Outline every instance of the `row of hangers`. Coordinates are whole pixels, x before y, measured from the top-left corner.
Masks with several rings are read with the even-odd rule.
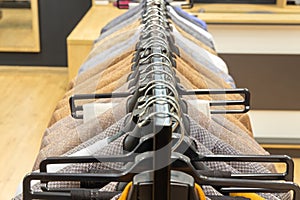
[[[114,2],[114,6],[115,6],[120,9],[128,9],[129,7],[129,3],[131,2],[136,3],[136,1],[132,0],[134,1],[121,0],[117,0]],[[182,8],[189,9],[193,8],[194,4],[194,0],[189,0],[185,1],[185,3],[180,2],[181,9]],[[137,2],[139,2],[138,0]]]
[[[95,198],[101,196],[113,197],[117,192],[101,192],[97,190],[110,182],[132,182],[132,186],[126,200],[148,199],[157,200],[182,200],[186,199],[195,200],[200,198],[195,189],[195,184],[212,186],[220,192],[226,194],[233,192],[247,193],[252,192],[259,192],[276,193],[293,191],[293,199],[300,200],[300,188],[293,181],[294,165],[291,157],[278,155],[265,156],[245,155],[203,155],[197,151],[193,140],[189,138],[188,128],[189,124],[184,115],[187,111],[187,106],[182,97],[186,95],[206,95],[239,94],[243,96],[243,100],[223,100],[211,101],[212,114],[245,113],[250,109],[250,92],[246,89],[213,89],[186,90],[181,86],[174,69],[176,65],[174,54],[179,54],[172,37],[172,30],[168,23],[167,3],[162,0],[148,0],[143,2],[143,9],[142,18],[143,28],[132,65],[132,72],[128,77],[129,86],[135,86],[132,91],[124,93],[94,94],[85,94],[75,95],[70,98],[70,107],[72,116],[76,119],[82,119],[82,105],[77,105],[79,101],[83,100],[130,97],[127,104],[127,112],[131,114],[131,119],[124,130],[112,137],[112,141],[131,131],[125,138],[123,143],[124,155],[100,156],[54,157],[43,160],[40,164],[40,172],[32,172],[23,179],[23,199],[72,199],[80,193],[94,194]],[[204,162],[257,162],[270,163],[281,162],[286,164],[286,171],[282,173],[258,174],[234,174],[222,172],[209,171],[203,163]],[[97,162],[126,163],[124,168],[119,170],[102,170],[92,174],[60,173],[48,172],[48,165],[83,163],[98,163]],[[77,181],[86,187],[78,188],[53,189],[49,187],[49,183],[53,181]],[[41,182],[41,191],[31,191],[31,183],[34,179]],[[230,105],[243,105],[244,109],[240,110],[215,109]]]

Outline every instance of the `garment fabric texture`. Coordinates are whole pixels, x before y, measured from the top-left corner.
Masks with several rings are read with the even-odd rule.
[[[127,19],[128,19],[135,16],[139,16],[139,14],[142,8],[142,4],[139,4],[139,6],[136,6],[119,16],[115,18],[106,24],[101,30],[101,35],[108,30],[112,28],[121,23]]]
[[[233,84],[233,88],[234,86],[234,82],[231,76],[229,75],[228,74],[228,70],[227,66],[223,60],[219,57],[211,53],[200,47],[183,36],[177,31],[175,27],[174,26],[173,31],[173,32],[175,40],[175,44],[176,44],[183,49],[181,50],[191,55],[194,60],[213,71],[214,73],[218,74],[218,76],[222,78],[228,82]]]
[[[207,26],[206,22],[186,12],[179,7],[175,6],[173,6],[173,8],[177,14],[194,24],[198,26],[207,31]]]
[[[202,42],[209,47],[213,49],[215,49],[214,42],[212,37],[211,34],[200,28],[191,23],[187,20],[181,17],[170,7],[168,7],[170,12],[170,14],[172,21],[186,32],[190,34],[197,39]]]

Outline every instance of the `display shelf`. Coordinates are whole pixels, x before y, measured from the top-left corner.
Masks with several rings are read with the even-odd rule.
[[[299,14],[300,10],[300,5],[288,5],[282,6],[274,5],[254,4],[195,4],[193,8],[192,7],[191,12],[196,13],[202,12],[205,13],[246,13],[251,14],[255,13],[276,14]]]

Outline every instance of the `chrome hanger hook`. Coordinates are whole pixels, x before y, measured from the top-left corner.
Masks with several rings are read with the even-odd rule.
[[[144,68],[146,69],[142,69],[140,72],[140,74],[146,73],[149,68],[154,66],[157,65],[164,68],[164,70],[168,70],[166,69],[170,70],[170,74],[171,72],[173,76],[175,76],[175,72],[174,71],[170,65],[164,62],[154,62],[149,64]]]
[[[184,128],[182,120],[179,117],[179,116],[169,112],[154,112],[150,114],[141,122],[139,122],[136,124],[140,127],[144,126],[147,122],[148,120],[154,116],[161,115],[174,117],[172,118],[176,119],[180,126],[180,138],[176,144],[172,147],[171,151],[173,152],[177,149],[184,139],[185,132],[185,128]]]
[[[174,84],[175,82],[175,80],[173,75],[168,72],[161,69],[155,69],[157,70],[152,70],[146,73],[145,78],[144,76],[141,80],[140,78],[140,82],[144,82],[147,78],[148,77],[151,75],[159,72],[163,74],[168,76]]]
[[[166,59],[170,64],[171,66],[171,61],[168,56],[165,55],[161,53],[151,53],[151,54],[147,56],[144,60],[140,61],[140,63],[143,63],[151,58],[156,55],[159,56],[160,56]]]
[[[142,91],[146,89],[147,87],[147,90],[145,92],[145,97],[149,92],[149,91],[155,87],[159,86],[163,86],[168,88],[173,94],[176,99],[179,100],[179,96],[175,87],[170,83],[166,81],[162,80],[154,80],[156,81],[151,81],[144,87],[138,90],[141,91]],[[150,84],[154,84],[153,85],[149,86]]]

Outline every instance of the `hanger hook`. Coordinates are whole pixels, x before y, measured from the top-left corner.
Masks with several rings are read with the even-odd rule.
[[[159,69],[153,70],[155,69],[152,70],[148,72],[147,73],[141,80],[140,78],[140,82],[144,82],[147,78],[148,77],[153,74],[158,74],[159,72],[163,74],[168,76],[173,83],[175,83],[175,80],[173,75],[168,72],[161,69]]]
[[[164,62],[152,62],[154,63],[150,63],[147,67],[144,68],[146,69],[141,70],[140,73],[146,73],[146,72],[149,68],[154,66],[155,65],[160,65],[161,68],[163,66],[166,67],[166,69],[169,69],[173,76],[175,76],[175,72],[172,70],[172,66],[171,66],[168,64]]]
[[[169,63],[171,66],[171,61],[168,56],[165,55],[161,53],[151,53],[151,54],[147,56],[144,60],[140,61],[140,63],[143,63],[148,60],[152,57],[156,55],[160,56],[166,59]]]
[[[184,139],[185,133],[186,132],[184,127],[183,124],[182,120],[179,117],[179,116],[169,112],[154,112],[150,114],[141,122],[139,122],[136,124],[140,127],[141,127],[146,124],[147,121],[154,116],[161,115],[174,117],[172,118],[176,119],[180,126],[180,138],[174,146],[173,146],[171,151],[173,152],[177,149]]]

